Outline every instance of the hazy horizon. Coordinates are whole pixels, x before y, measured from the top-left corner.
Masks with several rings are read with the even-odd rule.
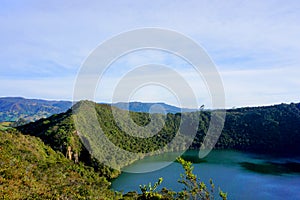
[[[0,96],[0,98],[17,98],[30,99],[37,100],[56,101],[62,101],[75,102],[71,99],[50,99],[35,97],[14,96]],[[178,105],[162,101],[156,101],[158,102],[152,101],[135,101],[125,102],[119,101],[117,102],[113,102],[114,103],[153,103],[163,103],[168,105],[177,107],[181,108],[194,109],[198,109],[200,106],[198,108],[188,107],[181,107]],[[300,101],[296,102],[280,102],[272,104],[256,105],[248,105],[242,106],[236,107],[238,106],[229,107],[224,108],[226,109],[232,109],[248,107],[257,107],[272,106],[282,104],[300,103]],[[99,101],[89,100],[92,101],[102,104],[112,104],[112,102],[105,102]],[[201,105],[204,105],[204,109],[211,109],[203,104]],[[84,100],[88,100],[86,99],[81,99]]]

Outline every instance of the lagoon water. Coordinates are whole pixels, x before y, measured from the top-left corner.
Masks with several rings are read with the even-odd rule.
[[[215,197],[218,196],[218,187],[228,193],[228,199],[243,199],[248,200],[270,199],[274,200],[281,199],[300,199],[300,158],[278,158],[265,156],[254,154],[250,154],[234,151],[214,150],[208,156],[203,159],[198,159],[198,151],[189,151],[184,154],[184,158],[194,162],[194,173],[203,181],[208,184],[210,178],[212,178],[216,187]],[[140,191],[138,186],[142,184],[155,183],[162,176],[164,180],[159,189],[166,187],[175,191],[183,190],[183,185],[177,182],[183,172],[181,165],[177,162],[173,162],[175,153],[168,153],[163,155],[147,157],[132,164],[124,169],[126,171],[150,171],[158,166],[169,164],[168,166],[158,170],[146,173],[132,173],[124,172],[116,179],[111,183],[114,190],[126,192],[135,190]]]

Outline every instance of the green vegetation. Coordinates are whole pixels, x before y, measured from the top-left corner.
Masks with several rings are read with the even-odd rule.
[[[197,177],[193,172],[193,168],[192,163],[183,159],[179,157],[177,160],[183,167],[185,171],[185,174],[181,174],[181,180],[178,181],[183,184],[184,184],[185,188],[183,191],[178,193],[178,196],[183,199],[200,199],[207,200],[214,199],[214,193],[215,187],[212,180],[210,178],[210,189],[208,189],[204,182],[197,178]],[[228,199],[227,198],[227,193],[224,193],[220,188],[219,191],[219,196],[224,200]]]
[[[119,174],[118,170],[107,168],[97,160],[107,160],[114,165],[117,169],[132,163],[135,160],[143,158],[143,154],[150,155],[158,154],[169,151],[179,151],[185,149],[189,143],[193,144],[188,148],[195,149],[199,149],[202,144],[203,139],[207,132],[211,115],[210,111],[201,111],[192,113],[188,113],[166,114],[168,115],[130,112],[129,115],[133,122],[128,121],[125,117],[127,112],[104,104],[98,104],[87,101],[82,101],[75,105],[73,112],[70,110],[65,113],[57,114],[45,119],[19,127],[17,128],[24,133],[39,137],[47,144],[51,146],[54,150],[59,151],[66,155],[69,146],[73,153],[78,153],[79,160],[92,167],[103,175],[110,179],[115,177]],[[283,104],[274,106],[251,108],[244,108],[228,110],[224,128],[220,137],[215,147],[217,149],[232,149],[250,152],[270,154],[280,154],[299,155],[300,151],[300,128],[300,104]],[[93,112],[97,118],[93,125],[101,126],[101,130],[105,136],[104,140],[98,137],[100,131],[94,126],[88,126],[91,120],[84,117]],[[134,123],[140,126],[147,126],[155,135],[143,138],[127,134],[129,133],[142,136],[148,133],[143,129],[133,129]],[[128,152],[133,152],[136,156],[133,157],[129,154],[120,153],[111,151],[110,143]],[[74,119],[80,121],[88,125],[81,130],[75,131]],[[195,139],[187,133],[194,131],[193,126],[197,128]],[[176,135],[178,140],[173,141]],[[100,145],[101,143],[101,148],[94,148]],[[181,120],[185,118],[180,126]],[[79,131],[81,136],[79,140]],[[85,145],[81,144],[83,140]],[[166,145],[172,142],[172,145]]]
[[[299,155],[300,151],[300,118],[300,104],[295,104],[282,104],[274,106],[235,109],[227,110],[226,118],[223,131],[215,147],[217,149],[231,149],[257,153],[272,154],[278,154]],[[123,149],[133,152],[152,152],[159,149],[167,144],[174,139],[175,135],[178,131],[182,134],[179,141],[167,151],[176,151],[184,149],[188,143],[188,139],[183,135],[194,130],[187,129],[193,126],[189,122],[194,123],[196,118],[199,117],[197,134],[190,149],[199,149],[202,144],[203,139],[207,132],[211,115],[211,112],[205,111],[191,113],[173,114],[167,114],[165,119],[162,115],[155,115],[156,125],[159,126],[161,120],[165,120],[165,126],[159,131],[153,130],[159,132],[155,136],[148,138],[140,138],[127,135],[131,130],[131,126],[129,123],[117,124],[114,119],[109,106],[95,105],[101,127],[104,132],[111,142]],[[150,117],[148,113],[140,113],[130,112],[130,117],[138,124],[144,126],[148,124]],[[184,117],[190,119],[183,122],[181,128],[186,130],[179,130],[180,124],[180,120]],[[123,111],[119,110],[116,113],[120,116],[124,115]],[[138,134],[143,135],[144,133],[140,131]]]
[[[44,144],[41,139],[33,136],[24,135],[14,129],[10,129],[6,131],[0,131],[0,198],[3,199],[89,199],[125,199],[134,199],[138,200],[149,199],[160,199],[164,200],[181,199],[188,199],[191,197],[199,199],[213,199],[213,190],[207,190],[203,182],[198,181],[196,176],[192,174],[192,167],[191,163],[179,158],[178,160],[185,169],[185,173],[182,177],[182,182],[187,187],[182,191],[177,193],[165,188],[158,192],[158,188],[164,179],[160,178],[152,187],[151,184],[140,186],[141,190],[140,195],[136,192],[130,192],[124,195],[118,192],[114,192],[109,189],[110,183],[106,178],[95,172],[93,168],[87,166],[80,162],[76,163],[66,158],[65,155],[55,151],[50,147]],[[226,194],[219,192],[223,199],[226,199]],[[205,197],[200,196],[205,192]]]
[[[93,191],[95,185],[100,184],[106,185],[102,189],[105,198],[126,199],[179,199],[192,198],[213,199],[214,187],[213,183],[208,187],[193,174],[191,163],[181,160],[177,160],[184,166],[185,172],[180,182],[185,185],[185,190],[177,193],[164,188],[160,191],[156,191],[162,179],[152,186],[142,186],[141,195],[134,191],[123,195],[107,190],[109,182],[105,181],[118,176],[120,172],[106,166],[99,162],[99,158],[108,160],[118,168],[128,165],[137,159],[143,158],[143,154],[152,155],[170,151],[179,151],[185,148],[191,138],[188,133],[194,131],[191,127],[195,126],[195,119],[197,119],[196,128],[196,135],[192,142],[191,149],[199,149],[206,134],[211,116],[211,111],[202,111],[191,113],[166,114],[168,115],[130,112],[129,115],[133,122],[128,121],[125,117],[127,112],[104,104],[100,105],[89,101],[82,101],[75,105],[74,109],[60,114],[56,114],[48,118],[39,120],[16,128],[23,133],[40,138],[46,144],[45,148],[59,156],[50,159],[45,161],[39,161],[40,158],[36,158],[36,162],[46,162],[40,165],[28,164],[36,167],[38,179],[34,176],[31,180],[36,180],[37,184],[46,184],[46,189],[28,190],[26,194],[33,194],[40,190],[46,195],[50,195],[53,190],[56,195],[62,195],[65,187],[60,185],[61,182],[55,182],[58,188],[50,191],[48,183],[44,183],[38,171],[44,171],[50,175],[61,174],[54,178],[48,177],[49,180],[60,180],[65,171],[76,174],[80,171],[81,178],[78,182],[79,186],[72,187],[69,182],[64,184],[71,188],[66,189],[68,195],[76,195],[80,197],[99,194]],[[253,108],[228,109],[223,131],[216,145],[216,149],[233,149],[251,152],[271,154],[279,154],[300,155],[300,129],[300,104],[281,105]],[[88,134],[98,129],[93,126],[89,126],[90,118],[84,118],[85,114],[94,113],[97,119],[93,125],[100,125],[107,142],[99,140],[97,132],[92,136]],[[146,126],[156,134],[150,137],[136,137],[127,133],[147,135],[147,132],[142,129],[132,129],[132,122],[141,126]],[[108,142],[126,151],[135,153],[138,157],[131,157],[126,154],[111,152]],[[81,130],[76,129],[74,120],[79,120],[88,125]],[[256,166],[247,163],[243,165],[251,170],[255,170]],[[226,199],[226,194],[220,190],[219,194],[222,199]],[[168,145],[179,133],[179,136],[172,146]],[[3,173],[8,167],[8,163],[0,167]],[[10,188],[7,184],[5,191],[13,191],[13,183]],[[58,173],[53,171],[53,168],[63,170]],[[23,180],[19,174],[14,180]],[[95,177],[90,181],[97,184],[90,184],[89,176]],[[81,191],[91,191],[87,194],[79,193]],[[100,143],[102,148],[93,148]],[[86,174],[82,171],[89,171],[92,175]],[[18,166],[25,161],[20,159]],[[24,160],[26,156],[17,156]],[[1,184],[4,180],[1,175]],[[187,120],[181,122],[183,117]],[[26,146],[32,147],[28,144],[22,144]],[[282,167],[295,167],[290,165]],[[9,160],[15,155],[10,155]],[[66,169],[66,165],[72,167]],[[87,187],[83,190],[78,188]],[[83,183],[88,184],[83,187]],[[3,142],[1,138],[1,147]],[[78,161],[75,156],[78,155]],[[21,172],[23,170],[15,169]]]
[[[184,188],[182,191],[176,192],[166,188],[164,188],[160,191],[157,191],[157,189],[163,181],[163,178],[159,178],[159,180],[152,186],[150,182],[148,185],[140,185],[140,187],[142,194],[138,195],[137,193],[133,192],[127,194],[128,197],[130,194],[132,199],[162,199],[166,200],[179,199],[207,200],[217,199],[214,194],[215,187],[212,180],[210,180],[210,189],[208,189],[204,182],[197,178],[197,177],[193,172],[193,168],[192,163],[183,159],[180,156],[177,160],[182,166],[185,172],[181,174],[181,178],[178,182],[183,184]],[[219,188],[219,197],[223,200],[227,200],[227,193],[225,193]]]
[[[158,154],[161,151],[153,152],[171,141],[178,129],[180,121],[180,115],[173,115],[171,114],[167,116],[167,121],[160,134],[154,136],[149,138],[140,138],[131,136],[119,128],[119,126],[114,119],[110,105],[101,105],[86,101],[84,101],[77,104],[73,112],[69,110],[65,113],[57,114],[45,119],[41,119],[36,122],[31,123],[17,128],[23,133],[39,137],[47,144],[51,146],[55,150],[59,151],[66,155],[68,147],[71,147],[72,152],[76,152],[79,156],[79,160],[93,167],[103,175],[110,179],[116,177],[119,173],[118,171],[110,168],[107,168],[97,161],[94,156],[96,155],[106,157],[102,159],[110,160],[111,163],[116,163],[116,169],[130,164],[137,159],[143,158],[143,154],[138,158],[129,156],[119,153],[113,154],[110,148],[106,146],[107,143],[101,141],[97,141],[98,137],[90,138],[90,133],[94,131],[94,127],[87,127],[82,131],[80,131],[82,141],[79,139],[79,132],[75,130],[74,120],[79,120],[83,122],[87,121],[83,124],[88,124],[89,119],[82,117],[82,113],[76,112],[76,107],[83,107],[82,112],[91,113],[95,106],[97,114],[98,120],[95,124],[99,123],[107,139],[115,145],[129,152],[140,153]],[[149,121],[149,113],[137,113],[131,112],[130,114],[136,123],[146,125]],[[175,143],[172,149],[168,149],[168,151],[177,151],[183,149],[186,145],[186,139],[182,136],[176,145]],[[156,117],[153,126],[155,132],[158,124],[163,122],[164,116],[162,115],[155,114]],[[91,144],[102,145],[102,151],[96,152],[98,148],[88,148]],[[122,127],[126,130],[131,131],[131,125],[123,122]],[[117,115],[122,116],[124,115],[125,111],[121,110],[117,110]],[[83,140],[86,145],[82,145]],[[91,151],[93,151],[93,156],[91,156]],[[99,135],[97,132],[95,135]],[[186,138],[190,140],[192,138]]]
[[[12,122],[0,122],[0,131],[3,131],[8,129],[12,127]]]
[[[84,163],[89,166],[93,167],[100,175],[110,179],[114,178],[118,176],[120,172],[117,170],[107,167],[101,163],[94,157],[90,153],[82,143],[75,128],[72,116],[72,110],[68,110],[66,113],[56,114],[50,117],[45,119],[41,119],[36,122],[33,122],[17,128],[23,133],[32,135],[40,138],[48,145],[52,147],[56,151],[58,151],[67,156],[68,150],[69,147],[74,156],[76,153],[79,161]],[[73,155],[71,159],[76,159]]]
[[[91,168],[86,166],[81,163],[75,164],[71,161],[65,158],[65,156],[52,150],[49,146],[47,146],[38,138],[30,136],[26,136],[12,129],[6,132],[0,131],[0,199],[111,199],[115,197],[115,193],[109,190],[110,183],[103,177],[102,177]]]
[[[220,149],[233,149],[251,152],[272,154],[296,154],[300,153],[300,149],[299,145],[300,139],[299,135],[300,133],[300,104],[282,104],[273,106],[232,109],[226,110],[227,114],[224,128],[221,136],[215,148]],[[190,149],[199,149],[201,145],[208,128],[211,112],[203,110],[199,112],[179,114],[166,114],[165,127],[156,135],[147,139],[135,137],[131,137],[126,134],[132,130],[131,125],[127,123],[121,124],[122,129],[114,119],[109,105],[101,105],[95,104],[100,125],[104,132],[115,145],[123,149],[134,153],[141,152],[146,153],[158,150],[173,140],[177,131],[179,130],[180,120],[184,114],[192,118],[199,117],[199,124],[197,134]],[[55,130],[55,126],[50,127],[46,125],[48,119],[51,125],[54,122],[58,124],[60,114],[55,117],[51,117],[46,120],[42,120],[44,124],[37,125],[42,121],[32,124],[27,128],[29,133],[34,135],[41,134],[46,139],[44,128],[48,130],[48,134],[52,136],[58,134]],[[2,103],[2,107],[6,109],[8,108],[15,109],[32,110],[30,105],[41,105],[34,101],[29,104],[21,104],[25,100],[21,98],[5,98]],[[130,112],[131,119],[139,125],[144,126],[150,123],[150,115],[147,113],[142,113]],[[168,150],[173,151],[177,151],[186,147],[187,143],[186,138],[182,137],[178,143]],[[157,125],[164,119],[164,115],[156,115]],[[120,116],[126,111],[118,110]],[[39,126],[42,130],[37,130],[34,126]],[[57,151],[59,147],[50,145]],[[22,120],[20,123],[16,123],[15,126],[22,124]],[[66,112],[71,116],[73,112]],[[53,107],[58,105],[52,102]],[[65,131],[69,133],[68,126]],[[74,127],[70,127],[74,131]],[[47,143],[52,141],[45,141]],[[64,148],[62,144],[59,144]]]
[[[153,186],[152,188],[151,183],[147,184],[149,185],[140,185],[140,189],[142,193],[140,196],[142,199],[162,199],[163,197],[163,195],[158,192],[156,192],[157,189],[160,184],[162,183],[163,179],[164,178],[159,178],[159,179]]]
[[[229,110],[227,112],[225,125],[216,147],[220,149],[232,149],[258,153],[271,154],[279,155],[280,154],[292,156],[300,154],[300,104],[293,104],[283,104],[272,106],[248,108],[244,108]],[[197,148],[198,144],[193,147]]]

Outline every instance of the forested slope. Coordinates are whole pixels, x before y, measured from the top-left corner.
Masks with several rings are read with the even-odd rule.
[[[299,104],[282,104],[280,105],[263,107],[243,108],[227,110],[225,125],[221,135],[215,147],[219,149],[232,149],[258,153],[300,155],[300,113]],[[199,123],[197,126],[197,134],[190,148],[197,149],[201,146],[204,137],[207,131],[211,115],[211,112],[207,111],[188,113],[166,114],[168,115],[130,112],[131,119],[137,124],[141,126],[147,126],[153,119],[153,132],[158,133],[150,137],[144,138],[129,135],[130,131],[134,131],[131,127],[130,123],[123,123],[121,127],[116,120],[109,105],[95,103],[86,101],[82,101],[76,106],[88,104],[95,110],[98,122],[107,139],[116,146],[129,152],[138,153],[149,153],[154,152],[159,153],[161,149],[172,141],[180,129],[180,123],[183,116],[190,119],[195,119],[199,116]],[[75,129],[74,120],[78,114],[70,110],[65,113],[55,115],[24,126],[19,127],[19,130],[27,134],[40,137],[45,143],[50,145],[54,149],[66,154],[68,146],[74,153],[78,153],[80,160],[97,168],[101,173],[109,178],[115,177],[119,172],[105,167],[90,155],[86,148],[78,137],[78,133]],[[171,151],[178,151],[184,149],[188,144],[188,135],[182,135],[173,146],[164,150]],[[122,155],[110,153],[110,158],[120,166],[125,166],[131,162],[122,157]],[[183,127],[185,127],[185,133],[189,131],[190,122],[183,122]],[[126,111],[116,109],[116,115],[123,117]],[[84,139],[89,140],[88,136],[82,133]],[[159,127],[164,123],[161,129],[156,130],[155,126]],[[142,131],[134,134],[139,134],[144,135]],[[102,151],[109,151],[111,150],[103,148]],[[91,127],[87,132],[93,131]],[[106,153],[100,151],[101,155]],[[101,143],[102,147],[106,145]],[[92,111],[86,110],[87,113]]]
[[[132,131],[130,122],[121,124],[115,120],[116,116],[121,117],[126,115],[126,111],[117,109],[112,112],[111,106],[87,101],[82,101],[75,105],[74,110],[69,110],[65,113],[57,114],[45,119],[41,119],[18,128],[21,132],[32,136],[25,136],[10,129],[0,132],[1,153],[0,190],[5,198],[11,197],[17,199],[25,194],[30,198],[34,198],[38,195],[47,198],[54,195],[61,197],[70,196],[75,198],[88,196],[100,198],[116,198],[114,193],[108,190],[109,183],[104,177],[110,179],[118,176],[119,171],[106,166],[90,153],[95,153],[82,143],[82,139],[89,141],[88,135],[80,133],[76,130],[74,120],[87,120],[83,123],[88,123],[90,119],[82,119],[76,109],[81,106],[87,114],[94,110],[97,117],[97,121],[108,140],[119,148],[139,155],[143,153],[162,153],[161,149],[168,151],[178,151],[186,148],[188,135],[182,135],[172,148],[163,148],[176,138],[177,132],[185,131],[189,132],[190,120],[184,121],[184,130],[181,130],[180,125],[183,116],[187,119],[197,119],[197,133],[190,148],[197,149],[201,146],[203,138],[206,134],[211,116],[211,112],[207,111],[188,113],[166,114],[168,115],[130,112],[131,119],[137,124],[143,127],[153,122],[153,132],[158,133],[148,138],[135,137],[127,133]],[[220,149],[232,149],[250,152],[279,155],[300,156],[300,104],[281,104],[279,105],[262,107],[231,109],[227,111],[224,128],[215,148]],[[99,154],[104,155],[109,155],[109,159],[120,167],[130,164],[136,158],[128,158],[121,154],[115,154],[110,149],[102,148]],[[155,130],[156,124],[159,128],[162,124],[161,129]],[[73,153],[71,157],[67,153],[71,151]],[[135,133],[143,135],[143,131]],[[76,162],[75,153],[79,157]],[[90,128],[86,132],[94,131]],[[79,134],[85,136],[80,139]],[[100,142],[101,147],[106,145]]]
[[[41,119],[35,122],[30,123],[26,125],[18,127],[18,128],[22,133],[31,135],[36,136],[40,138],[47,144],[53,148],[53,149],[62,153],[67,157],[68,149],[72,152],[72,160],[75,160],[75,154],[77,154],[78,160],[88,165],[93,167],[99,174],[104,176],[109,179],[117,177],[120,172],[116,170],[107,167],[97,161],[88,151],[82,143],[75,129],[71,108],[67,112],[55,115],[45,119]]]
[[[14,199],[114,199],[115,195],[109,188],[110,184],[105,178],[100,176],[90,167],[85,166],[81,163],[76,164],[72,161],[68,160],[65,156],[60,153],[56,152],[50,147],[44,144],[39,138],[22,134],[11,129],[7,131],[0,131],[0,199],[5,199],[9,200]]]
[[[208,187],[206,187],[202,181],[194,178],[195,176],[192,172],[193,168],[191,163],[179,158],[177,159],[183,167],[185,172],[181,177],[180,183],[187,183],[187,185],[183,185],[184,190],[176,192],[166,188],[158,189],[164,178],[159,178],[157,182],[152,186],[149,184],[140,186],[141,191],[132,191],[126,194],[119,192],[115,192],[109,189],[110,183],[106,178],[101,176],[91,167],[87,166],[80,162],[77,163],[66,158],[59,152],[54,151],[52,148],[42,142],[40,138],[22,134],[14,129],[10,129],[5,131],[0,131],[0,199],[10,200],[29,199],[71,199],[110,200],[114,199],[119,200],[132,200],[159,199],[163,200],[184,199],[217,199],[217,195],[224,200],[226,200],[226,194],[220,190],[219,194],[213,191]],[[212,181],[211,182],[211,188],[214,188]],[[143,185],[143,180],[140,180]]]
[[[216,146],[217,148],[234,149],[261,153],[272,154],[300,155],[300,104],[282,104],[273,106],[244,108],[229,110],[227,112],[225,124],[222,134]]]

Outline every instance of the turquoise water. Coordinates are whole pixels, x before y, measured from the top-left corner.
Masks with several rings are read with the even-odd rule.
[[[223,151],[212,151],[206,158],[201,160],[197,158],[198,151],[189,151],[185,154],[185,158],[194,161],[194,173],[203,181],[207,183],[211,177],[217,189],[220,186],[222,190],[228,193],[228,199],[273,199],[300,199],[300,158],[280,158],[270,157],[233,151]],[[125,168],[125,171],[151,171],[159,166],[168,165],[168,166],[156,171],[145,173],[133,173],[123,172],[117,179],[112,182],[112,187],[114,190],[126,192],[135,190],[139,192],[139,184],[155,183],[161,176],[164,180],[159,189],[165,187],[177,191],[182,190],[183,186],[177,182],[183,170],[180,164],[172,161],[174,158],[174,153],[168,153],[163,155],[148,157],[133,164]]]

